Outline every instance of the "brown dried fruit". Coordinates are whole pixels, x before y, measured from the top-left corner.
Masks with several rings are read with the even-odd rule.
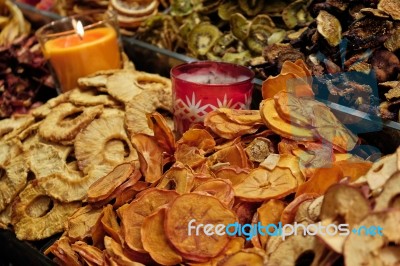
[[[83,240],[91,236],[91,232],[93,228],[97,221],[100,217],[102,210],[93,208],[90,204],[80,208],[75,212],[67,219],[66,232],[69,239],[74,240]]]
[[[162,189],[174,189],[177,193],[181,194],[190,192],[194,185],[194,173],[190,168],[179,163],[175,163],[168,171],[166,171],[163,175],[160,181],[156,187]]]
[[[260,163],[264,161],[269,155],[275,151],[275,150],[272,143],[269,139],[260,137],[256,137],[245,149],[246,153],[251,161]]]
[[[400,4],[398,1],[394,0],[381,0],[378,5],[378,9],[388,14],[395,20],[400,20]]]
[[[340,44],[342,38],[341,34],[342,32],[342,28],[339,20],[334,16],[327,12],[323,10],[321,10],[318,15],[316,19],[317,23],[317,29],[320,34],[327,40],[328,44],[334,47]]]

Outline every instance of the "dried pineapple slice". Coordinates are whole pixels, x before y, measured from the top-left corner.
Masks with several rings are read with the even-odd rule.
[[[34,117],[30,115],[21,115],[19,116],[0,120],[0,139],[5,140],[9,140],[13,138],[19,134],[21,132],[32,124],[34,123]]]
[[[116,72],[107,78],[106,87],[109,94],[121,102],[126,103],[133,99],[137,95],[141,93],[143,89],[136,85],[135,80],[136,82],[136,76],[135,71],[129,70],[124,70]]]
[[[19,195],[13,205],[12,214],[12,222],[17,238],[21,240],[39,240],[44,239],[64,230],[64,223],[69,216],[80,207],[81,203],[80,202],[66,203],[61,203],[55,200],[53,202],[53,206],[49,212],[42,216],[36,217],[29,216],[28,208],[33,208],[32,204],[35,204],[35,200],[42,196],[46,196],[46,192],[39,186],[37,181],[34,181],[27,186]]]
[[[28,169],[23,156],[19,155],[20,156],[14,157],[12,161],[5,166],[0,168],[0,211],[3,211],[7,206],[17,195],[26,185],[28,173]]]
[[[74,145],[75,149],[75,155],[77,159],[79,168],[86,174],[91,166],[101,165],[114,167],[119,164],[125,162],[130,162],[138,159],[136,151],[131,145],[124,127],[124,118],[123,113],[115,111],[105,111],[105,115],[103,115],[99,118],[94,120],[93,122],[77,135]]]
[[[77,88],[71,91],[68,98],[71,103],[77,106],[94,106],[98,105],[111,106],[116,106],[120,105],[120,102],[114,99],[114,98],[107,94],[98,94],[98,93],[95,89],[81,90]]]
[[[44,120],[40,125],[38,132],[41,137],[46,140],[55,142],[66,141],[73,141],[78,133],[89,124],[91,123],[94,118],[100,114],[103,110],[103,106],[85,107],[77,107],[70,103],[63,103],[54,108],[48,116]]]
[[[14,139],[12,140],[7,141],[3,142],[0,142],[0,167],[3,167],[16,156],[20,154],[22,151],[22,145],[19,140]]]

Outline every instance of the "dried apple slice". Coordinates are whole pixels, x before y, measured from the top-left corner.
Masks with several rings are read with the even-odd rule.
[[[120,243],[121,242],[122,243],[123,241],[121,235],[121,231],[119,223],[118,225],[117,217],[112,205],[108,205],[102,209],[102,215],[100,219],[102,226],[107,235],[111,236],[112,239]]]
[[[110,166],[113,168],[120,163],[133,161],[137,159],[137,155],[136,151],[132,146],[128,138],[124,125],[124,115],[120,112],[113,112],[109,114],[102,116],[94,121],[77,135],[74,145],[75,151],[75,155],[77,159],[79,167],[85,174],[88,173],[89,168],[93,166],[104,165]]]
[[[392,175],[400,170],[399,157],[400,159],[400,148],[398,148],[395,153],[385,156],[380,159],[374,163],[371,168],[366,174],[365,176],[367,180],[369,186],[371,190],[375,190],[383,186],[386,182]]]
[[[38,132],[41,137],[47,140],[55,142],[66,141],[73,141],[78,133],[92,122],[95,117],[101,114],[103,110],[103,106],[85,107],[77,107],[70,103],[63,103],[52,109],[50,113],[43,121],[40,125]]]
[[[231,208],[233,205],[234,201],[234,197],[235,195],[230,181],[226,179],[216,179],[208,181],[207,181],[203,183],[196,187],[193,191],[201,191],[206,192],[220,200],[226,207]]]
[[[182,258],[171,246],[165,233],[164,224],[165,219],[166,215],[166,208],[160,208],[159,210],[144,219],[141,229],[141,238],[144,248],[156,262],[162,265],[174,265],[178,264],[182,262]]]
[[[183,143],[183,144],[178,145],[178,146],[174,155],[177,162],[179,162],[192,168],[198,167],[199,166],[203,164],[206,160],[203,153],[199,148],[191,146],[188,145]]]
[[[319,194],[312,193],[308,193],[306,194],[302,194],[301,196],[297,197],[286,206],[281,215],[280,221],[281,221],[283,225],[288,224],[292,224],[295,220],[296,215],[301,204],[307,201],[313,202],[312,201],[319,196],[317,195]]]
[[[103,265],[104,263],[103,252],[99,249],[82,241],[77,241],[72,244],[71,245],[72,250],[76,252],[83,259],[87,265]]]
[[[400,198],[400,172],[397,172],[388,179],[385,184],[382,191],[376,199],[375,198],[376,203],[374,209],[374,211],[380,211],[384,210],[388,208],[393,208],[394,202],[395,204],[396,199]]]
[[[195,226],[201,223],[214,225],[221,224],[227,225],[236,222],[236,215],[230,210],[225,207],[219,200],[214,197],[195,193],[184,194],[176,198],[171,204],[166,216],[165,223],[166,234],[170,242],[179,252],[185,259],[196,261],[204,261],[217,256],[225,247],[229,241],[229,237],[226,233],[220,236],[211,237],[205,234],[203,230],[199,230],[198,236],[194,231],[188,231],[189,222]]]
[[[242,168],[235,166],[224,166],[214,171],[216,178],[227,179],[231,182],[233,186],[235,186],[240,183],[245,179],[246,179],[250,171],[249,169]]]
[[[357,145],[358,137],[345,127],[341,123],[330,110],[328,107],[318,105],[313,106],[314,118],[313,124],[315,132],[323,139],[347,151],[351,150]]]
[[[267,262],[265,252],[263,251],[254,252],[255,248],[251,248],[253,249],[244,249],[228,256],[218,263],[219,266],[241,265],[246,266],[259,266],[266,265]]]
[[[216,165],[214,164],[221,163],[228,163],[230,167],[231,166],[236,166],[242,168],[250,168],[251,166],[251,162],[249,162],[248,158],[244,149],[242,145],[238,144],[234,144],[236,145],[229,146],[220,150],[209,156],[207,162],[209,166]]]
[[[393,246],[392,243],[400,243],[400,237],[399,223],[400,217],[400,209],[393,209],[388,211],[372,213],[363,219],[359,224],[368,228],[375,227],[376,236],[365,234],[363,230],[360,234],[356,233],[350,234],[347,238],[344,245],[344,260],[346,265],[396,265],[400,263],[398,246]],[[395,250],[390,250],[391,248]]]
[[[163,159],[163,151],[155,139],[156,138],[143,134],[136,134],[131,137],[131,141],[133,146],[137,151],[139,159],[140,165],[140,169],[144,177],[146,182],[154,183],[160,179],[162,175]]]
[[[40,240],[51,236],[64,230],[65,222],[69,216],[77,210],[81,206],[81,202],[65,203],[61,203],[53,199],[53,207],[46,213],[38,217],[34,217],[30,216],[28,210],[34,206],[36,200],[42,196],[47,196],[45,191],[35,182],[28,184],[15,201],[13,205],[12,214],[12,222],[17,238],[21,240]]]
[[[89,203],[100,201],[105,199],[110,196],[110,194],[114,192],[116,188],[128,179],[129,179],[135,170],[135,166],[130,163],[125,163],[117,166],[108,174],[103,177],[99,179],[90,186],[87,192],[87,198]]]
[[[169,170],[165,172],[160,181],[156,187],[162,189],[174,189],[177,193],[181,194],[190,192],[194,185],[194,173],[190,168],[179,163],[175,163]]]
[[[73,240],[83,240],[91,236],[91,231],[97,221],[100,217],[102,210],[93,208],[90,204],[80,208],[68,218],[66,226],[66,233],[69,238]]]
[[[270,171],[266,169],[260,168],[255,169],[250,172],[248,177],[239,184],[234,187],[235,195],[240,198],[247,201],[262,201],[274,198],[276,199],[284,197],[294,192],[297,187],[297,182],[295,177],[291,173],[290,169],[277,167],[274,170]]]
[[[251,134],[256,132],[260,126],[260,124],[251,124],[253,125],[240,124],[230,120],[226,114],[221,112],[217,109],[208,113],[205,117],[204,121],[204,125],[210,128],[214,133],[223,138],[228,139],[233,139],[240,136],[247,134]]]
[[[153,130],[154,134],[154,136],[159,146],[169,155],[173,155],[175,151],[175,137],[172,131],[167,124],[166,120],[165,119],[161,114],[157,112],[153,112],[153,113],[147,115],[148,120],[149,128]]]
[[[140,230],[144,220],[147,216],[151,214],[155,211],[160,207],[170,202],[174,199],[180,194],[174,191],[156,189],[152,189],[148,189],[136,199],[130,203],[119,208],[117,212],[121,220],[121,231],[122,235],[125,240],[125,244],[131,249],[138,252],[146,252],[143,247]]]
[[[265,124],[272,130],[277,134],[283,137],[291,139],[304,141],[308,141],[317,140],[313,133],[310,129],[302,128],[287,122],[280,117],[276,110],[274,100],[272,99],[268,99],[261,102],[260,107],[261,116]]]

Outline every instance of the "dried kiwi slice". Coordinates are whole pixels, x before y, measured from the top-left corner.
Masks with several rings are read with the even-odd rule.
[[[171,15],[176,16],[185,16],[190,14],[193,10],[193,6],[191,1],[181,0],[176,0],[171,2]]]
[[[264,0],[239,0],[238,3],[241,10],[243,10],[246,15],[250,16],[254,16],[261,12],[263,10],[264,6]]]
[[[222,56],[222,61],[227,62],[244,65],[252,59],[252,57],[249,51],[247,50],[244,51],[235,53],[228,53],[230,52],[225,53],[223,57]]]
[[[267,26],[259,25],[255,25],[251,27],[249,35],[245,42],[249,49],[253,52],[258,53],[256,54],[261,54],[263,50],[268,44],[268,40],[272,34],[271,29]]]
[[[213,47],[212,52],[215,56],[221,56],[225,53],[228,48],[234,46],[236,39],[231,33],[227,33],[218,38],[218,39]]]
[[[293,29],[297,26],[303,26],[308,22],[309,22],[313,19],[307,10],[307,4],[305,0],[298,0],[290,4],[283,10],[282,14],[282,18],[284,22],[289,29]]]
[[[239,6],[235,3],[233,1],[229,1],[229,2],[223,4],[218,7],[218,15],[222,20],[229,21],[231,17],[232,14],[239,13],[240,11]]]
[[[239,13],[234,13],[236,14],[231,15],[230,22],[231,31],[234,36],[240,40],[243,41],[248,37],[250,29],[250,23],[243,15]]]
[[[212,48],[214,44],[222,34],[217,27],[212,25],[208,23],[201,23],[195,26],[188,36],[188,46],[191,51],[197,55],[206,55],[208,51]]]
[[[263,25],[268,26],[272,28],[274,28],[276,27],[274,22],[273,21],[271,17],[265,14],[261,14],[259,15],[258,15],[252,20],[251,25]]]

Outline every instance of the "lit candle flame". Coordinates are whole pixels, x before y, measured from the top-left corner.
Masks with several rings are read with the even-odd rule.
[[[77,22],[74,18],[72,21],[73,27],[76,33],[80,38],[82,41],[84,34],[84,28],[82,22],[78,20]]]

